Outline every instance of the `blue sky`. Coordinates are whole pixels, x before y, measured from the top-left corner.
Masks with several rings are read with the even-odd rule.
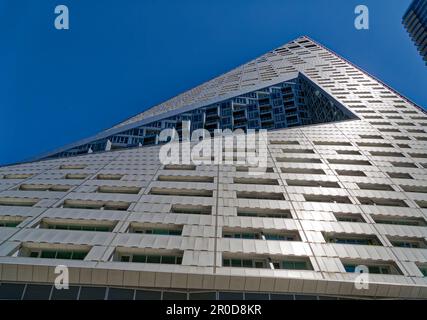
[[[0,165],[20,161],[99,132],[145,109],[225,72],[301,35],[308,35],[368,71],[423,107],[427,107],[427,69],[401,24],[402,16],[411,0],[212,0],[32,0],[0,0]],[[55,30],[54,25],[54,7],[60,4],[68,5],[70,12],[70,30]],[[359,31],[354,28],[354,8],[359,4],[366,4],[370,10],[370,29]]]

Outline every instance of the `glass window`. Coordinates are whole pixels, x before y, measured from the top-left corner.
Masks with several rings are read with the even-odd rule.
[[[242,263],[243,267],[248,268],[252,268],[253,266],[253,261],[251,260],[243,260]]]
[[[106,288],[100,287],[81,287],[81,289],[79,299],[82,300],[104,300],[105,298],[105,294]]]
[[[41,258],[55,258],[56,254],[56,251],[42,251],[41,256]]]
[[[62,251],[61,253],[61,251],[57,253],[57,259],[71,259],[72,255],[72,252],[68,252]]]
[[[216,292],[198,292],[196,293],[189,293],[189,300],[216,300]]]
[[[134,290],[129,289],[109,288],[108,295],[108,300],[133,300],[134,296]]]
[[[147,263],[160,263],[160,261],[161,257],[159,256],[147,256]]]
[[[25,286],[25,284],[16,284],[4,283],[0,283],[0,300],[6,299],[15,300],[19,300],[22,298],[22,294]]]
[[[232,259],[231,262],[231,266],[234,267],[241,267],[242,265],[242,261],[238,259]]]
[[[161,262],[164,264],[175,264],[176,259],[175,258],[174,256],[162,256]]]
[[[145,263],[146,261],[146,256],[142,255],[134,255],[132,261],[135,262]]]
[[[243,300],[243,293],[239,292],[219,292],[219,300]]]
[[[47,300],[49,299],[52,288],[52,286],[50,285],[32,285],[28,284],[24,294],[23,300]]]
[[[66,290],[59,290],[54,287],[56,286],[53,286],[53,289],[51,299],[54,300],[76,300],[78,295],[79,289],[79,287],[75,286],[68,286],[70,287]]]
[[[160,300],[161,298],[161,291],[152,291],[140,290],[136,290],[135,299],[138,300]]]
[[[164,291],[163,294],[163,300],[187,300],[187,293],[177,292],[172,292]]]

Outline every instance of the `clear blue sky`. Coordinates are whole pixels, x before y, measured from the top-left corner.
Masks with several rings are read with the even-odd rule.
[[[299,36],[306,34],[368,71],[423,107],[427,107],[427,69],[401,24],[402,16],[411,0],[156,0],[0,0],[0,164],[20,161],[93,134],[243,63]],[[354,7],[359,4],[366,4],[370,10],[370,31],[359,31],[354,28]],[[60,4],[68,5],[70,12],[70,30],[60,31],[54,28],[54,7]]]

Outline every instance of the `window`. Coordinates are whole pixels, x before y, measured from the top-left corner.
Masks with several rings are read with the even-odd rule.
[[[204,176],[171,176],[161,175],[159,176],[158,177],[158,181],[178,182],[192,182],[196,183],[200,182],[207,183],[213,183],[214,181],[214,177]]]
[[[301,270],[314,270],[308,258],[297,258],[279,257],[275,258],[265,257],[260,256],[252,257],[248,255],[244,255],[244,257],[229,257],[225,256],[222,261],[223,267],[246,268],[269,269]]]
[[[292,186],[309,187],[315,187],[334,188],[340,188],[339,184],[337,182],[329,181],[324,181],[304,180],[294,180],[286,179],[288,186]]]
[[[33,176],[32,174],[8,174],[3,177],[5,179],[27,179]]]
[[[121,180],[123,177],[123,175],[117,174],[98,174],[96,178],[98,180]]]
[[[406,192],[424,193],[427,193],[427,186],[416,186],[404,185],[400,185],[401,188]]]
[[[24,191],[46,191],[61,192],[65,192],[69,191],[72,187],[73,186],[61,185],[45,185],[27,184],[23,184],[19,186],[19,190]]]
[[[186,165],[172,164],[168,164],[170,165],[165,165],[164,170],[196,170],[196,166],[194,165]]]
[[[372,164],[368,161],[362,160],[338,159],[327,159],[330,164],[334,164],[349,165],[360,165],[369,166]]]
[[[300,174],[315,175],[313,174],[320,175],[325,175],[325,174],[324,170],[320,169],[318,169],[292,168],[282,167],[281,170],[282,173],[296,174]]]
[[[337,154],[346,155],[360,155],[362,154],[358,151],[352,150],[336,150]]]
[[[182,233],[183,226],[181,225],[154,224],[149,224],[131,223],[128,232],[131,233],[146,234],[159,235],[180,236]]]
[[[403,157],[405,156],[401,153],[395,152],[386,152],[376,151],[372,151],[369,153],[373,156],[388,157]]]
[[[409,153],[410,156],[414,158],[427,158],[427,154],[423,153]]]
[[[417,168],[417,167],[414,163],[408,162],[391,162],[391,163],[394,167],[409,168]]]
[[[9,206],[20,206],[31,207],[33,206],[39,202],[39,199],[29,198],[23,198],[5,197],[0,197],[0,205]]]
[[[310,149],[282,149],[282,152],[287,153],[294,153],[309,154],[313,154],[315,153],[314,150]]]
[[[427,244],[424,238],[410,237],[392,237],[390,236],[388,237],[393,246],[397,247],[408,248],[427,248]]]
[[[213,195],[213,190],[186,189],[168,188],[152,187],[149,193],[151,195],[178,196],[182,196],[199,197],[212,197]]]
[[[153,253],[149,252],[145,253],[146,252],[134,252],[130,253],[120,251],[115,254],[113,258],[114,261],[126,262],[143,263],[166,264],[171,264],[180,265],[182,262],[182,256],[183,256],[182,252],[177,253],[173,252],[170,252],[166,250],[161,250],[162,252]]]
[[[117,222],[104,221],[90,220],[85,220],[63,219],[54,219],[44,218],[40,224],[40,228],[49,229],[65,230],[88,231],[107,232],[111,232],[114,228]]]
[[[382,215],[372,215],[373,220],[377,223],[380,224],[402,225],[413,226],[427,226],[426,220],[422,218],[412,217],[388,216]]]
[[[363,183],[357,183],[358,187],[363,190],[375,190],[390,191],[394,191],[394,190],[390,185],[384,184]]]
[[[387,172],[387,176],[388,174],[390,178],[401,179],[413,179],[413,177],[408,173],[392,172]]]
[[[381,243],[376,236],[372,235],[366,235],[346,234],[324,233],[323,234],[326,241],[326,242],[331,243],[345,244],[360,245],[374,245],[379,246],[383,245]]]
[[[276,269],[295,270],[311,270],[312,268],[309,264],[309,262],[307,261],[296,261],[288,260],[286,261],[281,261],[275,262],[273,261],[274,268]]]
[[[248,217],[256,217],[275,218],[290,219],[292,218],[290,210],[276,209],[251,208],[237,208],[237,216]]]
[[[86,168],[86,165],[72,164],[64,164],[66,165],[61,165],[59,168],[59,169],[64,170],[75,170],[82,169]]]
[[[412,147],[407,144],[402,144],[400,143],[396,145],[401,148],[406,148],[410,149]]]
[[[352,146],[352,144],[351,143],[342,141],[343,142],[337,141],[315,141],[313,142],[315,145],[324,146]]]
[[[62,206],[64,208],[87,209],[110,210],[116,210],[125,211],[129,208],[130,204],[131,203],[119,201],[104,201],[82,200],[65,200]]]
[[[393,139],[398,140],[411,140],[410,137],[404,136],[393,136]]]
[[[360,147],[368,147],[385,148],[392,148],[394,147],[390,144],[382,143],[376,143],[364,142],[362,143],[358,143],[356,144]],[[372,152],[371,153],[372,155]]]
[[[297,145],[301,144],[297,141],[293,141],[277,140],[273,140],[269,142],[271,143],[269,144],[278,145],[276,144],[285,145]]]
[[[308,195],[304,194],[305,201],[310,202],[316,202],[335,203],[345,203],[350,204],[352,203],[350,199],[348,197],[344,196],[337,196],[317,195]]]
[[[365,139],[385,139],[381,136],[371,135],[362,134],[361,133],[360,138]]]
[[[19,256],[35,258],[52,259],[80,260],[84,260],[89,251],[89,248],[85,247],[80,248],[76,246],[69,249],[65,247],[57,248],[47,248],[49,247],[41,248],[37,248],[32,245],[31,247],[24,245],[21,247],[18,253]]]
[[[223,238],[250,239],[266,240],[289,241],[300,241],[299,233],[295,231],[268,230],[259,230],[247,228],[237,228],[223,227]]]
[[[251,199],[272,200],[285,200],[283,193],[263,192],[258,192],[242,191],[238,191],[236,192],[238,200],[239,199]]]
[[[226,267],[230,267],[251,268],[270,268],[267,260],[265,259],[245,259],[233,258],[235,259],[229,258],[224,258],[223,261],[223,266]]]
[[[243,254],[245,255],[234,256],[228,255],[223,256],[223,267],[253,268],[268,269],[274,269],[297,270],[314,270],[308,258],[286,257],[276,257],[272,258],[264,256],[252,256]]]
[[[238,184],[246,184],[265,185],[279,185],[278,180],[276,179],[255,178],[242,177],[234,177],[233,179],[233,183]]]
[[[347,170],[336,170],[337,174],[341,176],[366,176],[366,175],[363,171]]]
[[[265,168],[249,167],[243,166],[237,166],[236,168],[236,172],[249,172],[249,169],[254,171],[270,173],[274,172],[273,168],[269,167]]]
[[[378,262],[378,263],[370,261],[360,261],[356,262],[343,262],[344,267],[345,271],[349,273],[353,273],[356,272],[358,266],[366,266],[368,269],[369,273],[375,274],[379,274],[388,275],[388,274],[395,275],[401,275],[402,273],[398,267],[392,262],[386,263]]]
[[[141,188],[139,187],[124,187],[106,186],[100,186],[99,188],[98,186],[97,192],[102,193],[106,193],[125,194],[137,194],[140,192]]]
[[[207,215],[211,215],[212,211],[212,207],[210,206],[201,206],[191,205],[173,204],[171,207],[171,213],[180,214],[194,214]]]
[[[427,209],[427,201],[415,201],[420,208]]]
[[[0,216],[0,227],[15,227],[25,220],[25,218],[24,217],[10,216]]]
[[[418,267],[425,278],[426,276],[427,278],[427,265],[419,265]]]
[[[357,197],[361,204],[366,205],[372,205],[387,206],[404,207],[408,207],[408,206],[405,202],[405,201],[397,199],[385,199],[375,198],[361,197]]]
[[[277,161],[287,163],[322,163],[322,161],[320,159],[316,158],[302,158],[284,157],[279,157],[278,156]]]
[[[86,179],[86,178],[90,176],[87,174],[67,174],[65,177],[65,179],[80,180]]]
[[[366,222],[360,214],[356,214],[338,213],[333,213],[337,221],[344,222],[353,222],[362,223]]]

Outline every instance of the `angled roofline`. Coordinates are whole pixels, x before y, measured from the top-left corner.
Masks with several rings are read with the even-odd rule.
[[[289,75],[282,76],[277,79],[265,82],[242,90],[238,90],[234,92],[207,100],[198,102],[188,105],[169,111],[143,119],[118,127],[113,127],[91,136],[66,145],[53,150],[28,159],[28,161],[34,161],[42,159],[63,151],[98,140],[106,138],[112,135],[138,127],[183,113],[226,100],[257,90],[297,78],[300,72],[296,71]]]
[[[303,72],[299,71],[286,76],[279,81],[276,80],[263,83],[252,87],[249,91],[245,90],[240,90],[235,93],[226,95],[212,99],[216,101],[207,104],[204,102],[200,102],[177,109],[135,122],[125,126],[101,132],[91,137],[85,138],[68,145],[62,147],[54,151],[49,152],[49,154],[55,154],[69,149],[78,146],[98,140],[103,139],[113,134],[129,130],[133,128],[138,127],[151,122],[166,118],[189,111],[191,111],[210,104],[216,103],[242,95],[246,93],[261,89],[301,77],[311,82],[317,89],[321,91],[336,103],[336,104],[350,119],[342,121],[356,120],[360,120],[360,118],[341,102],[327,92],[317,83]],[[40,161],[49,156],[49,155],[42,156],[18,163],[24,163]],[[304,127],[318,124],[310,124],[308,125],[297,126],[299,127]],[[296,127],[290,127],[288,128],[281,128],[276,130],[290,129]],[[274,131],[277,129],[269,130],[270,131]],[[96,154],[104,152],[100,151]],[[338,121],[333,121],[334,123]]]
[[[62,146],[51,151],[45,152],[20,162],[13,163],[8,165],[38,161],[53,155],[82,145],[106,138],[112,135],[138,127],[142,126],[146,124],[167,118],[205,106],[216,103],[257,90],[283,82],[294,79],[303,73],[299,71],[295,71],[290,75],[288,74],[275,79],[251,87],[246,89],[241,89],[234,92],[203,101],[201,101],[165,112],[121,126],[118,125],[131,119],[140,114],[141,112],[115,125],[96,134]],[[414,102],[386,84],[379,79],[345,58],[306,35],[302,35],[278,47],[279,48],[289,43],[303,39],[309,40],[362,72],[366,75],[372,78],[389,90],[424,113],[427,113],[423,108]],[[208,82],[230,72],[259,58],[253,59],[226,72],[202,83]],[[143,111],[145,112],[157,106],[157,105]],[[275,51],[276,48],[267,52]]]

